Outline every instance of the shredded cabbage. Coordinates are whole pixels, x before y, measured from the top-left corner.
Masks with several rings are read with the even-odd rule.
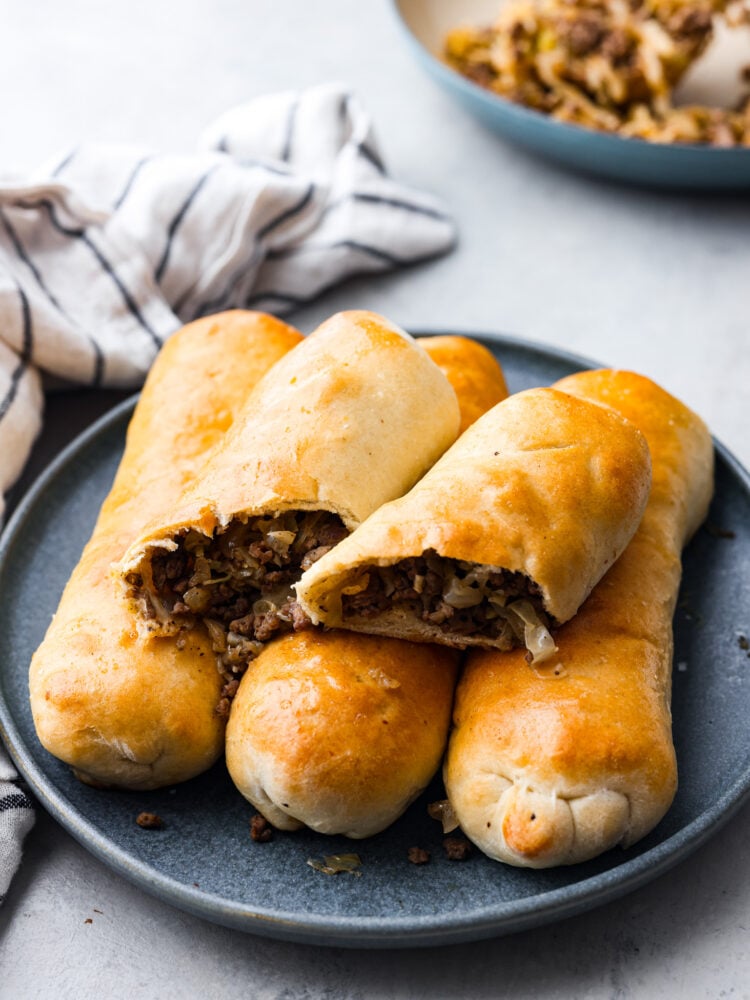
[[[531,602],[526,599],[516,599],[507,604],[507,595],[500,591],[491,589],[489,578],[496,570],[492,567],[459,563],[458,568],[467,571],[460,578],[454,569],[444,582],[442,596],[446,604],[459,610],[478,606],[484,600],[488,601],[490,607],[486,619],[501,618],[505,620],[519,642],[523,642],[531,654],[533,663],[541,663],[558,651],[553,638]]]
[[[454,574],[443,592],[443,599],[449,605],[455,608],[466,608],[475,606],[481,603],[484,595],[481,589],[464,579],[460,579]]]
[[[295,532],[291,531],[278,530],[276,531],[269,531],[266,535],[266,541],[270,548],[276,553],[282,556],[286,556],[289,548],[295,538]]]
[[[531,663],[538,664],[555,654],[558,650],[550,633],[540,619],[537,611],[529,601],[521,599],[513,602],[503,610],[517,615],[524,625],[524,642],[532,657]]]
[[[442,824],[443,833],[447,834],[452,832],[458,828],[460,824],[452,805],[448,799],[444,799],[428,804],[427,810],[430,817]]]

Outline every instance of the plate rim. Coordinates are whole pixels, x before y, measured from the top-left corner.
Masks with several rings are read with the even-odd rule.
[[[194,915],[234,929],[278,939],[323,946],[363,948],[396,948],[425,947],[482,940],[555,922],[613,901],[657,878],[705,844],[750,798],[750,765],[741,772],[712,806],[702,811],[678,831],[637,856],[584,879],[519,899],[481,906],[460,914],[380,917],[308,914],[248,905],[185,884],[111,842],[105,834],[96,829],[36,763],[17,726],[0,683],[0,734],[14,763],[44,809],[86,849],[115,872],[145,892]],[[52,460],[21,499],[0,536],[0,572],[17,535],[52,481],[88,446],[130,416],[139,398],[138,393],[119,403],[79,434]],[[584,368],[607,367],[601,363],[563,349],[506,334],[478,331],[409,327],[414,336],[466,336],[487,344],[503,346]],[[731,451],[714,438],[715,450],[750,497],[750,474]]]

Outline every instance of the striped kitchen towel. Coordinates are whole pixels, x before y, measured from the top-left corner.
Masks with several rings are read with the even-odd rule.
[[[388,177],[366,111],[343,86],[332,84],[260,98],[226,113],[207,132],[197,153],[183,154],[156,153],[128,146],[82,145],[67,152],[51,166],[20,182],[0,181],[0,525],[3,517],[3,495],[20,473],[42,421],[43,384],[63,383],[122,387],[139,386],[163,341],[183,323],[228,308],[246,307],[286,314],[335,283],[358,272],[379,272],[428,259],[452,248],[454,225],[437,201]],[[15,774],[0,746],[0,902],[20,856],[22,839],[33,820],[28,798],[12,781]]]
[[[10,883],[20,861],[23,838],[35,822],[32,804],[29,798],[16,782],[17,775],[8,758],[6,753],[0,743],[0,906],[4,900]]]
[[[225,113],[206,133],[197,154],[155,153],[128,146],[84,145],[74,148],[47,169],[21,183],[0,182],[0,521],[3,494],[19,473],[42,421],[42,374],[78,384],[125,387],[139,385],[163,341],[183,323],[228,308],[255,308],[282,314],[309,301],[331,285],[358,272],[379,272],[424,260],[449,250],[454,240],[454,226],[437,201],[389,178],[380,155],[369,117],[357,99],[340,85],[326,84],[302,92],[268,95]]]

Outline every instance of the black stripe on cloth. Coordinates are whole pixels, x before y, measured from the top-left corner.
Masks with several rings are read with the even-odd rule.
[[[236,287],[247,275],[249,269],[255,265],[260,254],[256,243],[251,259],[243,261],[242,266],[235,271],[221,293],[210,300],[198,305],[191,318],[194,320],[210,314],[217,311],[221,308],[227,308],[231,301],[231,297]],[[174,308],[177,313],[182,304],[182,300]]]
[[[233,274],[224,290],[212,299],[197,306],[191,318],[197,319],[215,312],[220,307],[226,307],[233,291],[247,272],[248,265],[246,261],[239,270]],[[311,183],[299,202],[284,211],[264,225],[256,235],[256,240],[261,240],[276,228],[282,225],[296,214],[303,211],[312,199],[315,191],[315,184]],[[268,164],[258,161],[245,160],[240,162],[242,166],[255,167],[268,172],[289,176],[289,170],[276,168]],[[192,292],[192,288],[186,290],[178,300],[172,306],[174,312],[178,315]]]
[[[310,296],[302,297],[289,294],[270,291],[255,294],[246,300],[245,307],[250,309],[256,308],[263,303],[280,303],[289,308],[294,308],[305,305],[311,302],[326,289],[324,288],[314,293]]]
[[[378,205],[383,205],[443,221],[450,221],[448,216],[439,210],[401,199],[388,197],[367,192],[353,192],[330,204],[324,210],[323,215],[327,215],[349,201],[353,201]]]
[[[233,158],[234,163],[241,167],[250,169],[253,168],[278,176],[289,177],[293,171],[290,167],[272,162],[255,158],[245,157],[237,157],[231,152],[228,144],[228,140],[224,137],[220,141],[215,148],[217,152],[222,152]]]
[[[35,203],[17,202],[21,208],[35,208],[38,204],[45,208],[53,226],[58,232],[71,238],[81,240],[89,249],[105,272],[111,279],[119,291],[126,306],[131,314],[149,335],[158,349],[162,346],[162,339],[142,314],[137,303],[119,277],[114,268],[90,237],[85,228],[65,226],[57,217],[54,204],[48,199],[42,199]],[[101,356],[101,350],[92,338],[91,342]]]
[[[408,265],[426,259],[425,255],[414,258],[404,258],[370,245],[351,240],[343,240],[328,244],[308,244],[268,252],[268,259],[280,259],[302,254],[316,252],[320,253],[340,249],[348,249],[363,253],[393,267]]]
[[[285,310],[292,310],[309,304],[341,282],[342,276],[336,276],[330,281],[317,288],[308,295],[297,296],[290,293],[268,290],[251,295],[244,303],[245,307],[252,309],[262,307],[270,312],[272,303],[276,303]]]
[[[171,222],[167,230],[167,238],[163,253],[155,271],[155,279],[158,285],[162,279],[168,263],[175,235],[192,204],[213,173],[218,169],[220,164],[216,164],[202,176],[190,192]]]
[[[0,402],[0,422],[4,418],[16,396],[21,379],[31,360],[33,348],[33,342],[31,314],[27,296],[20,285],[16,284],[21,303],[23,334],[22,349],[17,366],[11,374],[10,383],[5,395]]]
[[[147,156],[139,160],[132,171],[123,188],[120,194],[113,204],[114,211],[117,211],[123,204],[131,190],[135,181],[142,169],[153,157]]]
[[[70,320],[70,318],[53,293],[46,285],[38,269],[26,251],[16,231],[3,211],[0,208],[0,221],[18,256],[31,271],[41,289],[51,303],[66,319]],[[26,208],[33,207],[20,202],[20,207]]]
[[[38,269],[24,247],[17,233],[4,212],[0,208],[0,220],[18,256],[29,269],[33,275],[39,287],[50,302],[68,322],[75,326],[74,322],[48,287]],[[94,370],[91,385],[96,388],[101,385],[104,368],[104,358],[100,346],[90,336],[86,335],[94,355]],[[26,208],[34,208],[34,205],[18,202],[19,207]]]
[[[238,165],[248,168],[258,168],[276,175],[289,176],[290,172],[290,168],[286,166],[277,166],[273,163],[252,158],[236,157],[231,150],[228,137],[223,135],[215,145],[216,151],[224,153],[233,157]]]
[[[280,176],[289,177],[292,172],[290,168],[285,166],[278,166],[272,163],[255,159],[243,158],[236,161],[240,166],[247,168],[256,168],[275,175]]]
[[[299,106],[299,99],[295,99],[290,106],[287,115],[284,138],[280,155],[280,159],[284,162],[289,162],[291,158],[291,154],[295,123]]]
[[[164,341],[142,314],[138,305],[111,264],[105,257],[88,235],[84,233],[82,238],[84,242],[90,249],[102,268],[108,275],[118,289],[129,312],[149,335],[157,350],[161,348]]]
[[[356,144],[357,152],[365,158],[379,173],[384,175],[386,172],[385,166],[377,153],[363,140]],[[347,93],[343,97],[340,107],[340,116],[344,119],[348,113],[351,94]]]
[[[57,177],[62,173],[75,157],[78,152],[78,148],[74,147],[62,160],[51,173],[51,177]]]
[[[363,141],[357,145],[357,152],[361,155],[373,165],[379,173],[384,175],[386,172],[385,166],[377,153],[366,143]]]
[[[347,120],[349,103],[351,96],[348,92],[341,95],[339,104],[338,113],[339,118],[343,124]]]
[[[304,195],[296,204],[285,210],[276,217],[264,225],[258,232],[256,238],[261,241],[271,232],[305,209],[313,197],[315,190],[315,183],[310,183]]]
[[[31,801],[27,795],[19,790],[0,798],[0,812],[4,812],[16,809],[29,809],[33,808]]]
[[[258,308],[261,304],[276,302],[291,309],[307,305],[342,281],[342,276],[338,276],[330,282],[318,288],[308,296],[297,296],[287,293],[268,290],[251,295],[245,302],[245,308]],[[343,247],[348,247],[366,252],[390,266],[409,266],[424,262],[441,255],[443,251],[433,251],[407,259],[399,259],[375,248],[349,241],[342,241],[341,243],[324,246],[309,245],[306,249],[318,251]]]

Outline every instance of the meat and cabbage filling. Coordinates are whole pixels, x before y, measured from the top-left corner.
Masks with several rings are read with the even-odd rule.
[[[735,28],[748,20],[747,6],[733,0],[506,0],[495,23],[487,28],[457,27],[446,37],[445,58],[455,69],[482,87],[560,120],[626,136],[657,142],[704,143],[717,146],[750,146],[750,96],[745,95],[736,108],[675,105],[674,88],[707,47],[713,36],[715,14]]]
[[[500,568],[440,557],[434,550],[428,550],[422,557],[401,560],[390,566],[369,565],[361,568],[356,577],[342,592],[342,614],[345,622],[354,618],[370,620],[392,610],[402,610],[422,621],[438,627],[440,631],[460,644],[462,638],[484,637],[499,641],[503,649],[526,645],[533,663],[541,662],[557,650],[549,630],[552,623],[543,609],[540,590],[526,575]]]
[[[279,632],[308,627],[310,622],[296,603],[292,587],[304,571],[349,533],[339,517],[326,511],[289,511],[274,517],[253,517],[244,522],[238,520],[210,537],[192,529],[174,538],[177,550],[156,549],[144,574],[131,573],[127,582],[154,630],[163,634],[176,634],[202,620],[207,627],[220,669],[230,683],[236,680],[262,648],[263,643]]]

